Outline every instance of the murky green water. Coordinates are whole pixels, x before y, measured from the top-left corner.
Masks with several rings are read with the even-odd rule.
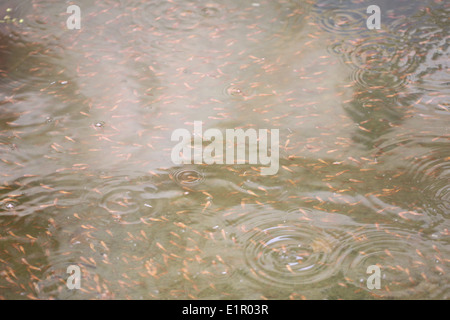
[[[0,26],[0,298],[15,299],[295,299],[450,298],[450,150],[448,2],[440,1],[238,0],[216,1],[140,1],[128,0],[76,1],[82,12],[82,30],[66,30],[67,2],[45,0],[1,2],[0,14],[9,16]],[[258,165],[172,165],[170,133],[179,128],[192,129],[194,121],[203,121],[204,128],[280,129],[280,169],[275,176],[260,176]],[[382,30],[366,29],[366,8],[373,3],[381,6]],[[66,285],[68,265],[79,265],[82,271],[81,290],[69,290]],[[367,289],[367,267],[371,265],[382,268],[381,289]]]

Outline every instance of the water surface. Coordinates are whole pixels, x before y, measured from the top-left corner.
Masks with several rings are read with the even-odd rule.
[[[389,299],[450,298],[450,229],[449,24],[449,4],[444,1],[364,1],[314,0],[144,1],[128,0],[76,1],[82,11],[82,30],[66,30],[67,4],[48,0],[25,1],[6,1],[0,7],[0,14],[10,16],[0,26],[0,298],[15,299]],[[171,160],[171,133],[180,127],[192,130],[194,121],[203,121],[204,129],[280,129],[280,170],[275,176],[261,176],[256,165],[174,165]],[[382,10],[382,30],[366,29],[367,6],[377,4]],[[66,286],[68,265],[80,265],[82,272],[81,290],[69,290]],[[368,290],[366,269],[373,264],[382,268],[381,289]]]

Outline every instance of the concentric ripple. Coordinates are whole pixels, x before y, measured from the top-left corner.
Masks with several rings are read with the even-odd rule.
[[[368,69],[372,71],[395,71],[399,73],[407,73],[413,70],[417,63],[416,58],[416,52],[413,50],[402,49],[397,43],[398,39],[391,37],[393,38],[374,39],[362,42],[355,49],[350,56],[352,62],[356,67],[361,68]]]
[[[320,0],[315,3],[312,8],[313,15],[315,20],[321,29],[327,32],[329,32],[335,35],[343,35],[356,34],[365,28],[365,22],[367,18],[364,7],[351,1]]]
[[[395,88],[400,87],[412,81],[412,76],[417,70],[420,64],[418,52],[412,47],[405,46],[400,37],[390,34],[386,34],[382,36],[373,37],[355,41],[350,40],[333,42],[328,47],[328,52],[338,55],[344,64],[353,68],[352,76],[352,80],[356,83],[365,88]]]
[[[362,87],[368,89],[394,89],[399,88],[403,86],[408,82],[407,77],[399,76],[388,71],[381,71],[375,72],[364,69],[356,69],[352,71],[351,78],[352,81]]]
[[[231,84],[225,87],[223,91],[223,95],[236,99],[244,99],[250,97],[253,93],[253,89],[249,86],[245,84],[240,83],[238,84]]]
[[[330,45],[328,47],[328,51],[331,53],[338,55],[343,55],[344,57],[348,57],[350,53],[354,50],[354,46],[349,42],[345,41],[335,41]],[[347,60],[343,59],[343,63]]]
[[[352,10],[336,9],[332,9],[323,12],[317,16],[317,22],[320,28],[327,32],[334,34],[348,34],[357,33],[362,29],[367,18],[361,10],[356,11]]]
[[[428,209],[440,214],[447,215],[450,213],[450,152],[444,147],[434,147],[431,152],[420,157],[417,157],[408,167],[408,173],[413,177],[414,181],[423,187],[421,195],[427,203],[433,206]]]
[[[180,168],[182,169],[173,170],[175,171],[171,172],[170,177],[178,184],[182,186],[188,187],[192,187],[200,184],[204,181],[205,177],[204,175],[201,171],[194,169],[186,169]]]
[[[387,226],[380,226],[363,230],[353,235],[358,241],[353,244],[353,254],[347,257],[343,269],[348,282],[380,297],[389,298],[412,298],[416,296],[420,296],[432,291],[436,294],[443,275],[436,269],[434,274],[430,274],[429,270],[436,265],[435,259],[425,253],[430,252],[430,248],[425,247],[425,241],[417,234],[404,230]],[[368,290],[367,283],[368,275],[367,268],[376,264],[381,270],[380,289]],[[425,272],[429,273],[428,277],[424,277]]]
[[[102,196],[100,207],[108,211],[117,222],[125,224],[138,224],[147,221],[152,217],[156,217],[162,212],[161,208],[167,200],[179,194],[177,192],[165,191],[159,190],[156,186],[151,184],[141,185],[134,184],[126,179],[117,178],[109,181],[103,184],[103,188],[107,188],[107,191]]]
[[[266,228],[252,235],[245,249],[246,260],[254,275],[260,277],[260,279],[267,283],[285,286],[314,283],[330,277],[336,269],[329,262],[333,250],[337,245],[338,240],[320,231],[310,227],[306,224],[290,224]]]
[[[346,255],[348,236],[340,230],[340,226],[328,224],[308,218],[309,215],[323,218],[328,217],[327,213],[301,208],[286,212],[272,210],[264,211],[256,209],[241,217],[238,221],[246,231],[242,238],[246,263],[249,269],[248,276],[251,280],[265,286],[273,286],[281,288],[290,288],[301,285],[312,285],[316,286],[321,282],[336,276],[339,271],[342,260]]]
[[[449,201],[450,183],[450,153],[446,142],[430,141],[436,139],[435,135],[422,137],[420,136],[409,136],[408,139],[400,140],[398,136],[396,140],[385,138],[386,140],[377,145],[377,156],[382,161],[391,162],[400,161],[405,169],[405,172],[412,185],[420,186],[418,197],[423,203],[424,208],[431,214],[423,217],[431,218],[437,214],[448,215],[450,205]],[[405,154],[409,154],[411,150],[417,150],[412,158],[405,159]]]

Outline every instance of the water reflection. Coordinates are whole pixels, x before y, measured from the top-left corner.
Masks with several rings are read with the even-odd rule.
[[[0,297],[12,298],[97,299],[132,298],[136,299],[387,298],[448,298],[449,217],[448,86],[448,5],[433,1],[377,1],[384,13],[380,32],[365,29],[365,4],[358,1],[256,1],[198,2],[81,1],[84,29],[71,33],[61,27],[66,5],[41,0],[15,5],[13,13],[24,20],[21,26],[0,26],[1,39],[0,166]],[[206,128],[280,128],[280,169],[277,175],[262,177],[256,165],[173,165],[170,159],[172,130],[191,127],[194,121],[203,121]],[[69,291],[65,285],[67,265],[80,265],[84,277],[81,291]],[[382,267],[382,290],[372,291],[365,284],[369,264]]]

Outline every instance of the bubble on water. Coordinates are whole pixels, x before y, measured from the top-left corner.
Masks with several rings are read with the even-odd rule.
[[[224,94],[229,97],[232,97],[238,99],[243,99],[252,95],[253,91],[254,90],[250,87],[243,84],[232,84],[224,88]]]
[[[234,86],[230,86],[232,87],[227,88],[227,92],[229,95],[238,96],[243,94],[243,91],[239,88]]]
[[[101,121],[97,122],[93,125],[97,128],[101,128],[105,126],[105,122]]]
[[[4,205],[5,209],[10,211],[14,210],[16,206],[14,206],[16,205],[10,202],[9,202]]]

